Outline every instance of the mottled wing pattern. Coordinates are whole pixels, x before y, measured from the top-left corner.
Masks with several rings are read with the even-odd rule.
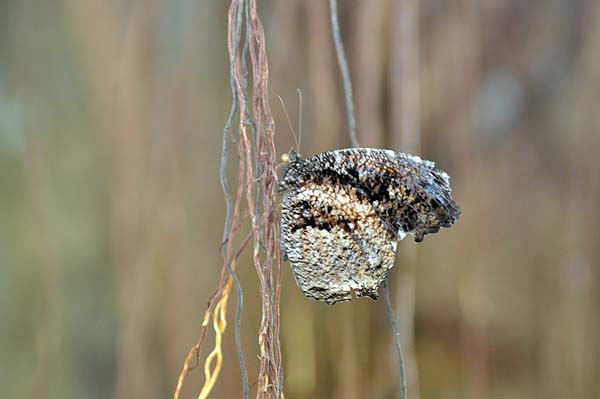
[[[359,296],[369,296],[377,300],[379,286],[394,263],[397,241],[410,232],[418,242],[427,234],[438,232],[440,227],[449,227],[460,215],[460,209],[452,198],[448,174],[435,169],[433,163],[410,155],[387,150],[359,148],[330,151],[305,159],[294,156],[288,165],[281,180],[280,190],[283,194],[281,233],[281,246],[284,257],[290,261],[299,287],[305,295],[331,304],[350,299],[352,290]]]
[[[312,298],[332,303],[351,299],[351,288],[360,296],[378,297],[377,289],[385,277],[387,270],[392,267],[395,258],[396,242],[392,233],[385,227],[369,202],[360,198],[355,189],[349,186],[331,185],[310,182],[295,190],[290,191],[285,194],[283,202],[282,235],[282,247],[285,255],[292,265],[299,286],[304,294]]]

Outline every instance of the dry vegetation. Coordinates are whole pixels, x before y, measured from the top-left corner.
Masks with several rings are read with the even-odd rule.
[[[57,0],[52,2],[10,1],[0,4],[0,221],[0,384],[6,397],[83,398],[162,398],[172,396],[186,351],[198,340],[207,300],[221,280],[221,295],[227,287],[227,274],[219,281],[225,207],[218,175],[223,128],[231,102],[228,71],[227,3],[220,1]],[[450,172],[456,197],[465,211],[457,225],[420,243],[403,242],[390,281],[408,364],[409,391],[423,398],[590,398],[600,391],[598,341],[600,290],[600,186],[595,163],[600,147],[597,106],[600,93],[600,4],[587,0],[468,2],[355,0],[339,2],[341,25],[355,91],[358,140],[363,146],[379,146],[420,153]],[[285,367],[284,389],[287,398],[397,398],[397,372],[384,304],[364,299],[331,307],[302,298],[285,263],[281,269],[281,291],[276,290],[278,263],[272,230],[257,230],[262,218],[275,218],[272,165],[294,142],[279,106],[269,115],[262,55],[269,54],[269,87],[282,94],[295,121],[296,87],[304,90],[303,155],[349,145],[340,80],[331,37],[327,2],[314,0],[262,1],[256,11],[265,25],[265,38],[254,36],[253,89],[237,110],[257,109],[256,130],[265,134],[260,173],[249,152],[253,128],[235,119],[231,129],[229,181],[242,183],[238,201],[254,203],[256,192],[247,192],[249,179],[261,174],[261,189],[269,203],[260,203],[256,213],[237,214],[255,228],[240,228],[231,216],[236,238],[225,242],[226,259],[233,260],[245,295],[240,339],[247,364],[251,396],[279,371],[277,350],[259,345],[258,334],[277,335],[275,320],[262,314],[278,315],[275,300],[257,295],[262,290],[280,297],[281,361]],[[239,397],[243,389],[234,333],[236,304],[233,284],[222,345],[223,364],[212,395],[218,398]],[[205,382],[201,365],[188,376],[180,397],[196,397]],[[203,361],[213,349],[215,337],[211,321],[199,357]],[[263,236],[266,250],[249,241],[247,253],[235,256],[248,237]],[[275,120],[277,149],[271,140]]]

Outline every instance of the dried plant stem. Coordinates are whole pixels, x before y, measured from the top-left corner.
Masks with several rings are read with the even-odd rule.
[[[228,48],[230,64],[230,80],[233,99],[230,114],[224,127],[220,175],[226,202],[226,217],[222,248],[224,260],[219,287],[209,301],[202,328],[200,341],[191,349],[185,362],[174,397],[178,399],[185,376],[196,366],[200,348],[212,315],[215,334],[215,346],[204,362],[205,382],[198,399],[206,399],[217,381],[222,365],[221,342],[226,326],[226,314],[228,297],[234,285],[238,299],[235,326],[236,347],[242,375],[243,397],[248,399],[249,391],[248,380],[241,342],[240,330],[243,301],[242,289],[235,273],[236,262],[243,250],[252,242],[253,262],[258,276],[262,303],[262,319],[258,337],[260,363],[257,388],[257,398],[282,398],[282,374],[279,338],[279,304],[281,277],[281,263],[278,243],[279,223],[276,204],[275,189],[276,177],[275,166],[274,123],[268,103],[268,67],[266,55],[264,31],[257,13],[257,0],[231,0],[228,16]],[[235,114],[239,115],[237,143],[238,179],[234,202],[227,181],[227,167],[229,142],[234,136],[232,129]],[[250,222],[250,234],[245,238],[236,252],[234,243],[238,230],[246,219]],[[248,59],[252,73],[252,88],[248,87]],[[272,269],[276,263],[275,277]]]
[[[347,61],[340,32],[337,8],[337,0],[330,0],[330,10],[332,33],[338,61],[338,63],[342,76],[348,122],[349,135],[351,144],[354,147],[359,147],[356,131],[356,121],[354,109],[353,96],[351,80]]]
[[[391,142],[394,148],[400,148],[404,151],[416,154],[421,154],[420,111],[419,42],[418,26],[419,16],[419,2],[415,0],[403,0],[394,4],[392,35],[394,39],[390,41],[391,63],[391,123],[392,133]],[[419,398],[418,368],[414,346],[414,315],[416,284],[416,265],[418,261],[418,248],[414,246],[401,252],[400,263],[404,266],[397,274],[397,282],[396,308],[399,315],[400,324],[404,347],[405,366],[410,372],[407,378],[407,385],[412,397]]]
[[[221,157],[220,178],[226,201],[226,218],[223,236],[226,246],[231,245],[234,233],[231,230],[232,217],[231,200],[231,196],[227,180],[227,167],[228,139],[231,133],[231,128],[238,105],[236,89],[235,74],[234,66],[236,62],[237,52],[231,49],[237,49],[241,40],[242,26],[242,4],[238,4],[236,8],[232,1],[228,15],[228,52],[230,60],[230,86],[232,94],[232,102],[230,112],[223,131],[223,140]],[[243,399],[247,399],[249,394],[249,387],[247,371],[241,341],[241,315],[243,307],[243,292],[233,267],[227,260],[227,249],[222,247],[222,253],[224,254],[228,271],[231,275],[234,283],[238,300],[236,309],[235,330],[235,336],[236,350],[240,367],[242,381]],[[241,194],[242,179],[239,177],[237,194],[234,208],[236,216],[241,203]],[[243,163],[239,160],[239,168],[238,175],[242,177]],[[245,243],[241,249],[245,248]]]
[[[407,399],[407,387],[404,361],[400,337],[400,333],[395,315],[394,310],[391,304],[389,290],[389,278],[383,281],[383,291],[386,310],[392,331],[394,343],[398,359],[399,367],[401,394],[400,399]]]
[[[257,164],[256,177],[259,178],[257,186],[262,198],[261,211],[265,221],[259,226],[258,215],[253,215],[251,209],[252,230],[255,234],[254,245],[254,262],[259,278],[262,302],[262,318],[259,332],[260,362],[257,398],[278,398],[282,396],[281,357],[279,339],[279,311],[280,275],[281,267],[278,241],[279,225],[276,196],[276,151],[274,141],[274,123],[268,102],[268,67],[263,26],[257,13],[257,0],[248,0],[248,36],[253,77],[253,110],[256,132],[256,139],[254,143]],[[251,186],[247,185],[248,206],[253,199]],[[274,261],[277,266],[275,284],[273,279],[272,270]],[[240,130],[240,139],[245,140],[245,129]],[[250,161],[250,152],[248,147],[245,154]],[[259,257],[262,243],[264,245],[262,252],[263,258]]]
[[[221,369],[222,363],[222,352],[221,348],[222,336],[226,327],[226,314],[228,295],[231,287],[232,279],[229,280],[223,295],[215,307],[213,318],[213,327],[215,331],[215,346],[212,352],[207,356],[204,369],[205,377],[205,383],[198,397],[200,399],[206,399],[213,387],[217,379]],[[214,367],[210,367],[214,359],[216,359]]]
[[[356,121],[353,102],[352,87],[347,61],[340,33],[338,16],[337,11],[337,0],[330,0],[330,13],[333,39],[335,45],[338,62],[342,76],[346,105],[349,129],[349,135],[352,147],[359,147],[356,132]],[[400,375],[401,399],[407,399],[405,367],[403,358],[399,331],[396,317],[391,304],[390,299],[388,277],[383,284],[383,291],[387,315],[389,319],[392,331],[393,338],[398,358],[398,363]]]

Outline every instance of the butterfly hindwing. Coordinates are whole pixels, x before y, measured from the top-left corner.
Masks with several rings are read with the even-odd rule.
[[[360,199],[352,187],[309,183],[299,189],[285,193],[282,212],[282,249],[291,264],[298,284],[304,294],[312,298],[332,303],[351,299],[351,289],[359,296],[378,297],[378,287],[385,277],[387,270],[393,266],[395,256],[396,242],[391,234],[381,222],[370,203],[364,199]]]

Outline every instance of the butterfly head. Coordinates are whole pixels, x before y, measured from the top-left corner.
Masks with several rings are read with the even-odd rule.
[[[281,160],[284,162],[289,163],[293,163],[297,162],[302,158],[300,153],[296,150],[292,149],[287,153],[283,153],[281,156]]]

